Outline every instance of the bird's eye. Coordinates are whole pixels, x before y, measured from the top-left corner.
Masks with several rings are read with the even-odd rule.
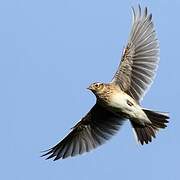
[[[98,86],[99,88],[99,84],[95,84],[96,89]]]

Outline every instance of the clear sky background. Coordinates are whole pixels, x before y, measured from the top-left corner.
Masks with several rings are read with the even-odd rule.
[[[100,179],[153,180],[159,179],[168,180],[180,180],[180,174],[180,66],[180,0],[157,0],[145,1],[128,0],[124,1],[118,0],[88,0],[54,0],[50,1],[44,0],[0,0],[0,125],[0,140],[1,144],[0,151],[0,179],[15,180],[30,180],[34,179],[45,180],[76,180],[80,179],[85,180]],[[91,82],[100,81],[106,82],[110,81],[118,65],[122,50],[128,38],[131,24],[131,6],[137,6],[138,3],[149,8],[152,13],[160,43],[161,53],[161,60],[157,75],[154,83],[142,102],[143,106],[157,110],[170,112],[171,119],[167,129],[160,131],[155,140],[150,144],[142,146],[136,144],[129,122],[122,127],[121,131],[106,144],[91,152],[84,155],[55,162],[51,160],[46,161],[40,157],[41,151],[49,148],[57,143],[69,130],[92,106],[95,102],[95,97],[85,89]]]

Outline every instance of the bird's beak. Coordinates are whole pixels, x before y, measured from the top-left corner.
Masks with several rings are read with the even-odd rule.
[[[86,88],[89,90],[92,90],[92,87],[90,86]]]

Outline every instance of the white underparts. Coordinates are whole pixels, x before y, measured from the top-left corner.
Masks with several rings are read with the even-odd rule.
[[[146,115],[142,109],[130,96],[125,93],[121,91],[119,92],[117,94],[117,92],[112,95],[111,97],[111,101],[108,105],[116,109],[116,111],[122,112],[126,114],[130,119],[136,121],[138,123],[142,124],[147,123],[151,123],[151,122]]]

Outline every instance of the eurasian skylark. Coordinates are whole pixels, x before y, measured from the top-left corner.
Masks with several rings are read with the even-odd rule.
[[[105,141],[110,139],[119,129],[125,120],[129,119],[138,141],[142,144],[151,142],[157,131],[161,128],[165,128],[169,118],[167,113],[158,112],[142,108],[140,105],[140,101],[143,97],[146,91],[150,86],[153,80],[159,61],[159,45],[152,20],[152,14],[148,14],[146,7],[143,13],[141,10],[140,5],[136,12],[132,7],[133,16],[132,27],[128,42],[122,56],[120,65],[111,82],[109,83],[102,83],[98,82],[92,84],[87,88],[95,94],[97,100],[96,103],[90,111],[72,129],[72,130],[63,140],[53,147],[45,154],[41,156],[49,155],[46,159],[53,158],[55,160],[62,159],[87,152],[97,147],[105,142]]]

